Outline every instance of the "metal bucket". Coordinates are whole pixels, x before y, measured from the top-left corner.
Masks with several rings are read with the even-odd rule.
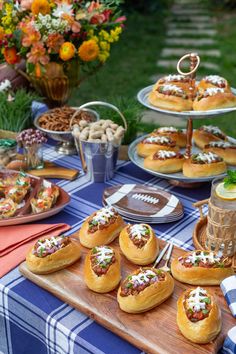
[[[116,166],[119,150],[120,144],[116,144],[113,142],[92,142],[80,140],[75,137],[75,143],[78,153],[80,157],[83,169],[86,173],[89,180],[95,182],[105,182],[113,178],[115,172]],[[92,105],[102,105],[111,108],[117,112],[123,120],[124,124],[125,130],[127,130],[127,124],[125,119],[123,115],[118,108],[110,104],[105,102],[96,101],[85,104],[78,108],[80,110]],[[71,122],[71,128],[73,123],[73,116]]]
[[[115,172],[118,154],[119,146],[115,146],[111,143],[94,143],[85,141],[81,141],[82,148],[84,156],[87,169],[87,175],[90,181],[97,182],[103,182],[107,181],[113,177]]]

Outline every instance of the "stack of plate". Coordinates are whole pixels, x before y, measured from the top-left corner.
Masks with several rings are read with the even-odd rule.
[[[113,206],[119,213],[127,219],[134,222],[151,223],[166,223],[176,221],[183,217],[184,214],[182,205],[178,198],[167,192],[157,188],[148,186],[132,184],[127,184],[123,185],[117,185],[113,187],[110,187],[104,190],[103,199],[103,206]]]

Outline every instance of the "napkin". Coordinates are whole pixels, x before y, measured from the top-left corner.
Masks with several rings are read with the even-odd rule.
[[[235,326],[229,330],[225,339],[222,350],[221,349],[220,353],[225,354],[235,354],[236,352],[236,326]]]
[[[66,231],[70,229],[69,225],[63,223],[59,224],[32,224],[12,226],[0,227],[0,278],[14,268],[24,260],[27,252],[34,244],[39,237],[57,236]]]
[[[236,317],[236,275],[233,275],[223,280],[220,285],[222,291],[228,304],[230,310],[233,316]],[[235,337],[235,341],[236,343],[236,339]]]

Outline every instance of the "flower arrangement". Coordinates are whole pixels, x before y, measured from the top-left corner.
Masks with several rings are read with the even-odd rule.
[[[123,24],[125,17],[120,14],[119,5],[124,0],[100,0],[94,1],[78,0],[0,0],[0,47],[2,55],[7,63],[13,65],[17,63],[22,59],[26,59],[27,72],[37,77],[46,74],[50,76],[51,72],[50,63],[63,64],[64,69],[67,63],[74,61],[87,72],[105,63],[110,54],[111,45],[117,41],[122,31]]]

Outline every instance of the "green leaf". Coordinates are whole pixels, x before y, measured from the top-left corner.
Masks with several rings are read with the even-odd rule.
[[[227,170],[227,177],[224,178],[224,186],[226,189],[230,189],[230,188],[235,186],[236,184],[236,171],[231,170]]]
[[[209,310],[205,309],[203,310],[202,311],[204,315],[205,315],[209,313]]]
[[[203,299],[202,302],[204,302],[208,304],[212,303],[211,302],[211,299],[207,297]]]

